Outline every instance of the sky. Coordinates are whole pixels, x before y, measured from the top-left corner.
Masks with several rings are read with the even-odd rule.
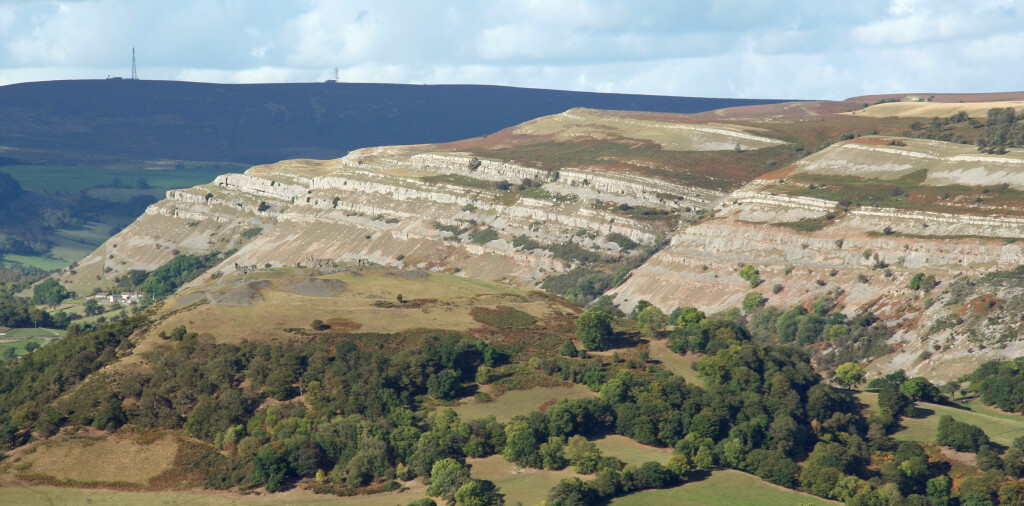
[[[317,0],[0,0],[0,85],[39,80],[88,79],[130,75],[131,47],[136,47],[139,78],[230,83],[323,81],[338,67],[341,81],[431,84],[487,84],[586,91],[708,97],[834,99],[877,93],[1024,91],[1024,0],[710,0],[706,1],[520,0],[455,1]]]

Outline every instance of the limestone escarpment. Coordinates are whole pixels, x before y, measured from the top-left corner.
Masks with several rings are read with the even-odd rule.
[[[635,249],[624,250],[623,240],[648,245],[673,232],[675,224],[714,206],[720,193],[629,174],[603,174],[587,169],[565,168],[556,173],[522,165],[445,152],[425,152],[425,147],[359,149],[343,159],[327,161],[292,161],[256,167],[243,174],[225,174],[206,185],[168,192],[165,200],[149,207],[144,215],[81,263],[75,274],[65,274],[73,287],[82,288],[112,279],[131,269],[152,270],[179,253],[231,252],[225,261],[210,272],[230,272],[237,266],[280,266],[307,263],[309,258],[366,262],[454,271],[478,278],[533,286],[548,275],[567,271],[579,263],[572,255],[557,257],[545,247],[566,244],[615,259],[638,254]],[[659,219],[653,220],[627,212],[634,206],[657,211]]]

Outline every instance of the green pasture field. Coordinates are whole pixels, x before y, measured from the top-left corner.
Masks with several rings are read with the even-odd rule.
[[[9,173],[25,190],[51,192],[75,192],[99,186],[111,186],[117,178],[124,186],[135,186],[139,178],[144,178],[152,190],[186,188],[211,182],[217,175],[242,169],[210,168],[177,170],[127,169],[103,169],[83,167],[28,165],[11,165],[2,167],[0,171]],[[150,191],[137,189],[138,194]]]
[[[674,452],[671,448],[660,448],[641,444],[630,438],[618,435],[610,435],[594,441],[594,442],[604,455],[618,458],[626,463],[638,466],[646,462],[655,461],[666,465]]]
[[[697,376],[697,371],[691,368],[699,359],[703,354],[689,353],[685,355],[680,355],[667,348],[667,341],[649,341],[649,352],[652,359],[660,362],[671,373],[681,376],[689,383],[695,385],[703,385],[703,381]]]
[[[589,398],[597,395],[582,384],[562,387],[539,387],[526,390],[515,390],[506,392],[492,402],[477,402],[471,399],[453,408],[462,420],[466,420],[484,418],[492,413],[499,422],[507,422],[517,415],[525,415],[532,411],[536,410],[549,401],[565,398]]]
[[[51,259],[40,256],[31,256],[11,254],[2,254],[0,257],[0,264],[8,263],[11,264],[18,264],[30,267],[35,267],[44,270],[57,270],[68,266],[70,263],[62,260]]]
[[[500,455],[495,455],[485,458],[467,459],[467,463],[471,465],[471,474],[473,478],[491,480],[505,496],[505,503],[510,506],[519,503],[526,505],[536,505],[545,500],[549,491],[563,479],[575,476],[579,476],[582,480],[592,479],[592,476],[582,476],[574,473],[571,466],[560,471],[520,468],[513,463],[507,461]]]
[[[26,355],[26,345],[32,341],[41,346],[47,344],[50,340],[63,337],[67,331],[42,328],[21,328],[19,329],[10,329],[3,331],[4,335],[0,336],[0,353],[9,348],[13,348],[17,356]]]
[[[667,504],[691,506],[708,505],[725,505],[738,506],[747,505],[768,506],[817,505],[840,504],[835,502],[775,485],[748,474],[732,470],[714,471],[707,479],[689,483],[669,489],[649,490],[631,494],[611,500],[611,504],[621,506],[645,506],[661,504]]]
[[[4,343],[0,342],[0,354],[7,348],[14,348],[16,357],[27,354],[26,345],[31,342],[34,342],[41,346],[47,342],[47,339],[43,338],[31,338],[9,343]],[[0,340],[5,337],[0,336]]]
[[[65,330],[42,328],[19,328],[5,331],[6,336],[0,336],[0,338],[17,338],[26,339],[35,337],[52,338],[57,338],[62,337],[67,334]]]
[[[894,438],[901,440],[910,440],[932,442],[936,441],[938,421],[942,415],[949,415],[959,421],[981,427],[993,442],[1004,445],[1010,445],[1014,439],[1024,435],[1024,416],[1010,413],[1004,413],[984,405],[979,400],[973,400],[965,408],[917,402],[918,417],[903,417],[901,423],[902,429],[894,434]],[[871,409],[877,411],[877,393],[861,392],[856,396]]]

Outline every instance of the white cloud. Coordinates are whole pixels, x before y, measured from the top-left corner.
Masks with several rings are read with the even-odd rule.
[[[669,2],[613,0],[453,0],[448,2],[348,0],[302,0],[296,3],[273,0],[88,0],[74,1],[36,0],[13,3],[9,0],[0,7],[0,84],[39,79],[94,78],[128,74],[131,46],[138,48],[141,77],[229,82],[273,82],[327,79],[335,66],[345,81],[429,83],[475,83],[629,93],[716,96],[835,98],[878,92],[1019,90],[1024,80],[1020,65],[1024,59],[1024,0],[866,0],[854,2],[831,0]]]

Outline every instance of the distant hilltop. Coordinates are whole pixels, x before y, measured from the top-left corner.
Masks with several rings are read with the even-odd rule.
[[[581,107],[597,109],[681,113],[694,113],[723,108],[777,103],[781,101],[594,93],[476,85],[418,85],[346,83],[222,84],[121,79],[100,79],[24,83],[0,87],[0,144],[5,163],[42,163],[80,165],[109,165],[158,160],[221,162],[259,164],[294,158],[337,158],[358,147],[444,142],[483,135],[535,118]]]

